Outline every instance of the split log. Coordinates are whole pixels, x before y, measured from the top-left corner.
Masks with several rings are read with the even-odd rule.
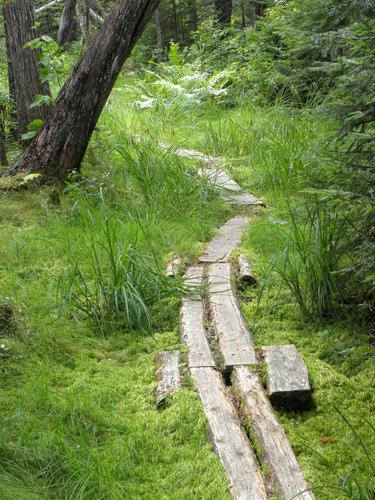
[[[231,267],[230,263],[225,263],[221,264],[212,264],[209,268],[209,299],[212,323],[219,340],[220,347],[224,360],[225,367],[231,367],[237,365],[242,365],[253,364],[257,362],[252,338],[246,326],[245,321],[241,314],[234,289],[231,282]]]
[[[268,346],[264,348],[267,376],[267,386],[268,394],[273,405],[282,407],[286,409],[300,410],[308,408],[311,403],[311,388],[308,377],[308,372],[305,363],[294,345],[285,345],[283,346]]]
[[[242,253],[239,256],[237,260],[238,266],[238,276],[239,280],[243,285],[248,286],[254,286],[257,282],[256,278],[255,278],[251,268],[251,265],[246,255]]]
[[[214,368],[192,368],[190,371],[201,399],[208,422],[211,437],[215,450],[230,481],[230,487],[233,498],[240,500],[265,500],[267,496],[260,470],[247,438],[241,426],[233,405],[228,396],[221,377]]]
[[[250,217],[237,215],[228,221],[220,228],[218,233],[211,241],[208,245],[204,254],[199,258],[200,262],[208,263],[223,262],[229,262],[231,254],[236,247],[241,243],[242,235],[247,228],[250,220]]]
[[[271,473],[271,486],[275,494],[281,494],[282,498],[288,500],[294,498],[300,500],[311,500],[315,498],[310,490],[283,428],[277,420],[262,387],[258,374],[250,372],[247,367],[234,367],[234,382],[245,404],[246,414],[259,447],[263,459]]]
[[[156,371],[156,377],[158,381],[158,384],[156,392],[156,402],[157,406],[160,406],[170,394],[181,387],[181,381],[179,365],[180,355],[180,351],[175,350],[175,351],[158,352],[155,357]]]
[[[204,326],[204,311],[202,301],[199,296],[195,300],[191,298],[183,298],[180,314],[180,329],[181,341],[187,344],[189,349],[188,358],[188,367],[215,367],[215,363],[208,344]],[[203,266],[191,266],[185,275],[191,285],[201,286],[203,277]]]
[[[181,274],[182,266],[182,259],[179,257],[174,257],[168,264],[166,270],[166,276],[169,278],[173,278]]]

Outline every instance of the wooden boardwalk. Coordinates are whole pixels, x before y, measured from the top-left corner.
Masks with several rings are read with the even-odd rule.
[[[208,309],[198,292],[191,298],[182,300],[180,319],[181,340],[189,347],[188,366],[206,414],[210,437],[229,481],[229,487],[234,500],[260,500],[274,498],[310,500],[314,499],[283,429],[276,417],[264,391],[258,375],[254,371],[257,361],[252,336],[240,311],[233,280],[231,261],[231,254],[240,243],[250,221],[250,215],[237,215],[225,223],[208,245],[198,264],[189,267],[185,275],[189,282],[198,287],[202,285],[207,274],[208,280]],[[223,195],[232,203],[248,206],[263,204],[260,200],[245,192],[222,170],[218,168],[218,158],[205,156],[199,152],[181,149],[176,151],[178,155],[203,161],[207,177],[211,175],[215,184],[223,190]],[[246,434],[232,399],[234,390],[243,404],[252,435],[257,442],[257,455]],[[213,329],[225,370],[225,380],[216,366],[215,359],[211,351],[206,330],[208,323]],[[265,476],[261,473],[263,463],[271,473]],[[239,272],[251,274],[249,268]],[[225,386],[232,383],[233,387]]]

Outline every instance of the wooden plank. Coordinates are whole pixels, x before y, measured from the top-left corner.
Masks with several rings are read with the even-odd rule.
[[[283,346],[268,346],[264,348],[267,376],[267,391],[273,405],[283,407],[287,409],[305,409],[311,404],[311,388],[308,377],[308,372],[305,363],[294,345],[285,345]]]
[[[190,298],[183,299],[180,313],[180,330],[181,340],[188,345],[189,350],[188,357],[188,367],[215,367],[215,363],[209,347],[205,332],[204,323],[204,311],[202,301],[199,296],[196,299]],[[187,282],[192,285],[201,286],[203,277],[203,266],[191,266],[186,273]]]
[[[175,350],[171,351],[159,352],[155,354],[156,376],[158,384],[156,391],[156,402],[157,406],[161,405],[170,394],[181,387],[181,380],[179,368],[180,351]]]
[[[198,171],[200,175],[207,177],[210,182],[215,186],[232,192],[241,192],[242,188],[223,170],[215,167],[206,166],[206,167]]]
[[[205,163],[211,164],[216,163],[220,161],[219,157],[210,156],[205,154],[198,151],[190,150],[181,148],[175,150],[175,154],[178,156],[188,158],[195,158]]]
[[[233,406],[227,395],[221,376],[212,368],[192,368],[191,374],[201,399],[208,422],[211,438],[215,449],[221,461],[223,467],[230,481],[230,487],[233,498],[240,500],[261,500],[267,498],[264,483],[255,457],[252,451],[248,440],[241,426]]]
[[[241,365],[252,364],[257,362],[252,339],[239,308],[238,302],[231,281],[231,267],[230,263],[221,263],[209,265],[209,299],[212,323],[218,337],[221,351],[224,359],[224,363],[226,367]]]
[[[287,500],[294,498],[300,500],[311,500],[315,498],[311,492],[293,451],[289,443],[283,428],[277,420],[262,387],[258,374],[250,372],[247,367],[235,367],[233,374],[234,382],[240,393],[246,406],[246,412],[256,439],[259,444],[263,459],[271,472],[272,480],[272,485],[282,497]]]
[[[246,192],[242,192],[244,193],[229,193],[223,196],[230,203],[234,205],[238,205],[261,206],[265,206],[265,202]]]
[[[211,241],[208,245],[204,254],[199,258],[200,262],[210,263],[219,262],[229,262],[231,254],[236,247],[241,243],[242,235],[247,228],[250,220],[250,217],[237,215],[228,221],[220,228],[218,233]]]
[[[251,286],[256,285],[257,281],[252,271],[251,265],[246,255],[244,254],[240,254],[237,260],[238,268],[238,277],[240,282],[245,285]]]

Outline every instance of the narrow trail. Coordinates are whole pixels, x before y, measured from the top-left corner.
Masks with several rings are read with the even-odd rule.
[[[232,497],[239,500],[265,499],[276,496],[289,500],[293,498],[308,500],[314,499],[283,429],[276,418],[257,372],[258,362],[252,336],[240,311],[234,283],[234,273],[230,255],[240,245],[242,237],[254,213],[252,207],[265,205],[262,201],[245,191],[220,168],[220,159],[194,151],[180,149],[175,152],[179,156],[199,159],[204,165],[201,173],[211,178],[214,184],[222,190],[225,198],[234,205],[242,206],[242,214],[235,216],[223,225],[209,244],[197,263],[188,268],[185,277],[194,285],[208,284],[208,298],[207,303],[201,298],[185,298],[182,303],[180,317],[181,340],[188,345],[188,367],[202,403],[208,422],[212,442],[229,480]],[[207,335],[207,324],[214,333],[214,338]]]

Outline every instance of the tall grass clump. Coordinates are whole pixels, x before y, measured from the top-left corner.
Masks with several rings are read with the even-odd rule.
[[[137,243],[137,232],[134,225],[126,225],[115,218],[110,219],[92,215],[89,211],[83,214],[84,225],[80,234],[74,233],[67,234],[66,245],[67,265],[60,279],[59,288],[60,297],[64,308],[69,308],[75,318],[89,319],[104,337],[115,329],[127,329],[150,330],[153,325],[152,307],[165,299],[183,295],[187,290],[181,279],[169,280],[162,272],[155,257],[144,254]]]
[[[329,210],[323,206],[316,205],[308,206],[298,215],[298,210],[289,208],[290,218],[290,229],[282,256],[276,265],[276,270],[284,283],[297,301],[304,319],[323,318],[332,315],[336,308],[343,300],[341,285],[342,256],[348,244],[345,219],[338,214]]]
[[[196,168],[192,168],[184,161],[176,156],[172,150],[163,151],[160,147],[151,143],[134,143],[126,147],[121,146],[116,148],[120,158],[116,172],[122,177],[124,183],[129,186],[134,196],[141,197],[141,203],[159,215],[181,216],[186,213],[187,203],[198,212],[212,201],[218,200],[218,195],[216,191],[204,176],[199,176]]]

